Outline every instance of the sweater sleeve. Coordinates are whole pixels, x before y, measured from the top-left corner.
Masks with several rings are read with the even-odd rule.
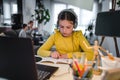
[[[80,44],[81,48],[86,55],[86,56],[88,60],[92,60],[94,55],[93,49],[92,48],[88,48],[88,47],[92,47],[91,46],[87,40],[82,33],[81,31],[80,38]],[[86,44],[86,45],[85,46],[85,44]]]
[[[54,44],[54,35],[51,35],[43,45],[38,49],[37,54],[44,57],[50,56],[51,51],[50,50]]]
[[[67,53],[68,56],[68,58],[72,58],[73,54],[78,58],[81,58],[81,55],[82,53],[85,53],[88,60],[92,60],[94,55],[93,49],[92,48],[87,48],[92,46],[90,46],[89,42],[87,40],[84,36],[80,30],[77,35],[75,36],[78,37],[79,39],[78,39],[79,40],[79,45],[80,45],[80,47],[83,50],[79,52],[72,52],[72,53]],[[84,43],[86,43],[84,44]],[[85,44],[87,44],[85,45]],[[87,45],[87,46],[86,46]]]

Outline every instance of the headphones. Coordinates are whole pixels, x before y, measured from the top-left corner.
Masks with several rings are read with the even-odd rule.
[[[65,9],[61,11],[58,16],[57,25],[57,29],[59,26],[59,20],[63,18],[64,20],[66,16],[67,17],[66,15],[71,14],[70,17],[72,17],[73,15],[74,19],[73,17],[74,21],[72,20],[74,23],[74,29],[77,27],[78,23],[77,15],[76,14],[73,10],[74,9]],[[63,16],[64,14],[64,18]]]

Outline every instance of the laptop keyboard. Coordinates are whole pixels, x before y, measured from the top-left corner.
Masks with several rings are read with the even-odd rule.
[[[49,79],[52,75],[52,74],[58,70],[58,67],[51,66],[39,64],[37,64],[37,70],[38,80],[49,80]]]
[[[39,70],[37,70],[38,76],[38,80],[45,80],[45,79],[49,74],[50,76],[50,72]]]

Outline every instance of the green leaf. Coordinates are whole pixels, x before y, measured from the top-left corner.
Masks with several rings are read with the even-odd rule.
[[[38,22],[38,24],[42,24],[40,23],[44,22],[44,26],[48,21],[49,23],[50,17],[49,10],[47,9],[45,9],[44,5],[40,2],[42,1],[38,1],[37,6],[38,7],[34,10],[35,12],[35,14],[30,17],[35,17],[35,18]]]

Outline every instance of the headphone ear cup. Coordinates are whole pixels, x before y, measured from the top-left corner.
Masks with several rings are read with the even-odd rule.
[[[74,29],[76,29],[78,24],[78,23],[79,22],[75,21]]]
[[[76,29],[78,25],[78,19],[76,14],[74,13],[73,15],[75,16],[75,20],[74,29]]]

